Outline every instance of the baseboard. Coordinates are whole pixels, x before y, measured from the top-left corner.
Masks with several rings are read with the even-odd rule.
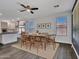
[[[76,54],[77,58],[78,59],[79,59],[79,56],[75,48],[74,47],[72,43],[72,47]]]
[[[72,45],[72,43],[66,43],[68,42],[63,43],[65,42],[60,42],[56,41],[56,43],[59,43],[68,44]]]

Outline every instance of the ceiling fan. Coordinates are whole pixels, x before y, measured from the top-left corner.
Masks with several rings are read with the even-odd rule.
[[[32,13],[30,14],[34,14],[33,10],[38,10],[38,8],[33,8],[29,5],[27,5],[27,6],[21,3],[19,3],[20,5],[21,6],[25,9],[19,11],[22,12],[26,11]]]

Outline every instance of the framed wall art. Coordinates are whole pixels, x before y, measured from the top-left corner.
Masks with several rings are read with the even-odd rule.
[[[51,23],[39,23],[38,25],[37,23],[37,28],[40,29],[50,29],[51,27]]]

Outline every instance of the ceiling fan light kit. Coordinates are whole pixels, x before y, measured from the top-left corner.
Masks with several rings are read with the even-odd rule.
[[[28,12],[30,12],[30,9],[27,9]]]

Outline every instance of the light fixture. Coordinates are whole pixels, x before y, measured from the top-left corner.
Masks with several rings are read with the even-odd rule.
[[[28,12],[30,12],[30,9],[27,9]]]
[[[29,3],[26,4],[28,5],[26,5],[23,3],[19,3],[22,8],[23,6],[23,9],[19,11],[22,12],[26,11],[32,13],[30,14],[34,14],[33,10],[38,10],[38,8],[37,7],[33,7],[33,9]],[[30,0],[28,0],[28,1],[29,1]]]

